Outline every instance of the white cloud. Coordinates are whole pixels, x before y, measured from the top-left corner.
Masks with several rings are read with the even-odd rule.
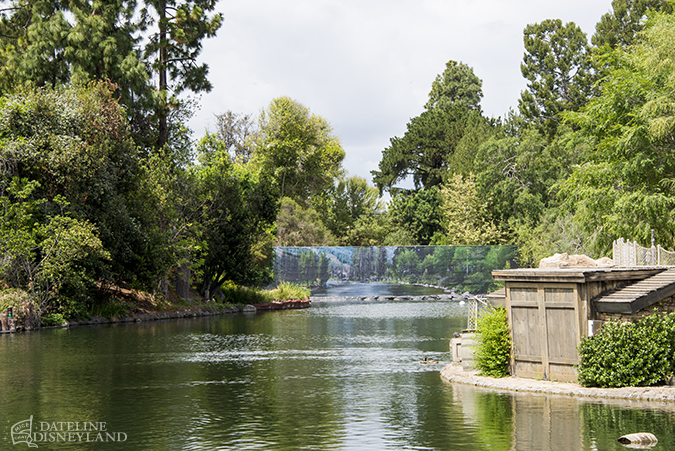
[[[609,0],[569,0],[565,2],[525,0],[341,0],[229,0],[219,2],[217,9],[225,18],[216,38],[205,41],[201,60],[209,63],[213,92],[201,96],[201,108],[190,123],[198,135],[214,126],[213,115],[227,111],[258,114],[275,97],[290,96],[331,122],[347,153],[344,164],[349,173],[372,180],[370,171],[375,169],[391,137],[402,135],[409,119],[421,113],[433,80],[450,59],[467,63],[483,81],[483,109],[488,116],[504,116],[510,107],[516,109],[518,97],[526,85],[519,68],[523,56],[522,31],[527,24],[554,18],[576,22],[590,37],[601,16],[612,8]]]

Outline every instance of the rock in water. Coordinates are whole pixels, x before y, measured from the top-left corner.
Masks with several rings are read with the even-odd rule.
[[[619,438],[618,441],[619,443],[627,445],[636,445],[640,448],[646,448],[654,446],[658,443],[656,436],[650,433],[643,432],[641,433],[628,434]],[[635,449],[635,446],[630,447]]]

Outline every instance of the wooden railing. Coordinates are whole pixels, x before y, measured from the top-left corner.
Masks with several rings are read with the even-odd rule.
[[[613,260],[615,265],[622,267],[645,266],[675,266],[675,253],[664,249],[659,245],[653,246],[649,248],[645,248],[634,242],[621,238],[613,242]]]

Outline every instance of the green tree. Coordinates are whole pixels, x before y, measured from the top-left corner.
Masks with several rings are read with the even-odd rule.
[[[503,241],[503,232],[491,221],[487,206],[488,199],[479,197],[473,174],[466,178],[459,174],[455,174],[443,187],[440,191],[442,202],[440,207],[444,232],[442,236],[437,236],[434,244],[455,245],[473,245],[498,244]]]
[[[519,109],[523,117],[537,125],[548,139],[552,140],[561,121],[560,113],[564,111],[575,111],[585,104],[589,98],[593,96],[593,74],[586,35],[573,21],[563,25],[562,20],[556,19],[528,25],[524,31],[524,45],[526,50],[521,68],[522,75],[528,80],[527,90],[523,91],[519,103]]]
[[[309,109],[287,97],[280,97],[272,101],[266,110],[261,113],[258,123],[258,132],[253,139],[253,163],[275,182],[280,198],[289,197],[302,204],[306,204],[312,197],[329,187],[341,173],[341,163],[344,158],[345,153],[337,137],[333,136],[331,127],[325,119],[315,114],[311,113]]]
[[[128,109],[129,117],[138,139],[144,138],[148,144],[151,138],[156,138],[158,147],[163,147],[168,141],[172,111],[179,107],[178,95],[186,90],[197,93],[211,90],[207,64],[196,64],[204,39],[215,35],[223,20],[220,14],[208,15],[215,7],[215,0],[117,0],[113,1],[91,0],[55,1],[45,0],[13,0],[4,2],[8,7],[1,11],[0,28],[0,64],[0,90],[13,93],[17,86],[32,87],[50,86],[54,88],[66,83],[85,84],[91,81],[109,80],[116,85],[116,94]],[[157,75],[157,87],[152,86],[152,73]],[[148,37],[143,42],[141,36]]]
[[[199,181],[201,203],[200,208],[205,209],[201,215],[201,234],[206,245],[202,272],[202,290],[207,298],[218,290],[223,283],[230,281],[238,284],[266,282],[271,278],[272,252],[272,231],[278,208],[276,197],[269,180],[252,167],[234,162],[224,145],[212,135],[207,135],[201,141],[197,149],[201,157],[200,165],[195,168]]]
[[[85,315],[92,302],[91,293],[96,289],[96,283],[110,256],[97,236],[95,227],[87,220],[78,220],[66,214],[67,203],[60,195],[49,201],[45,199],[31,199],[39,185],[38,181],[14,178],[0,198],[0,279],[11,288],[26,288],[40,315],[50,312],[64,314],[69,317]]]
[[[473,131],[481,128],[479,124],[483,124],[487,121],[481,116],[480,112],[459,104],[431,109],[412,119],[407,125],[407,130],[402,138],[395,137],[390,140],[391,145],[383,151],[378,171],[372,171],[374,184],[381,190],[390,190],[397,183],[412,175],[416,189],[422,188],[426,189],[440,184],[449,170],[454,154],[464,139]],[[483,139],[478,135],[473,134],[473,138]]]
[[[633,44],[635,39],[643,29],[645,16],[651,11],[661,11],[665,13],[672,13],[672,4],[666,0],[612,0],[612,10],[604,15],[596,25],[596,31],[591,40],[592,44],[597,47],[605,50],[612,49],[619,47],[624,48]]]
[[[156,239],[148,225],[147,216],[135,199],[145,198],[148,192],[142,181],[141,151],[133,144],[123,109],[114,99],[106,84],[98,84],[88,88],[61,90],[42,89],[31,93],[2,97],[0,104],[0,195],[18,179],[26,180],[32,188],[10,202],[40,205],[40,213],[34,212],[34,221],[25,225],[27,236],[36,236],[49,228],[61,230],[66,235],[77,235],[89,246],[93,255],[98,246],[93,237],[101,242],[103,252],[110,255],[110,261],[90,260],[86,269],[78,270],[91,280],[123,280],[148,284],[163,270],[165,259],[157,258],[153,246]],[[46,241],[35,238],[32,249],[37,249]],[[63,289],[58,292],[64,296],[68,290]],[[63,270],[75,270],[72,265]]]
[[[312,207],[304,208],[292,199],[283,197],[276,222],[277,230],[275,245],[280,247],[327,246],[336,245],[337,241],[330,231],[323,224],[318,213]]]
[[[412,175],[416,190],[422,188],[427,189],[441,183],[446,174],[456,171],[470,171],[473,164],[472,156],[476,149],[490,134],[494,124],[482,116],[479,105],[482,94],[481,81],[469,66],[450,60],[443,74],[438,75],[432,85],[425,111],[420,116],[410,119],[404,136],[391,138],[389,147],[384,149],[378,171],[372,171],[374,183],[380,191],[390,190],[400,181]]]
[[[212,86],[207,77],[208,67],[207,63],[197,64],[197,60],[202,48],[202,43],[205,38],[214,37],[222,22],[222,16],[217,13],[210,16],[207,14],[215,10],[216,0],[146,0],[141,12],[143,19],[141,30],[146,32],[152,29],[149,40],[143,51],[144,60],[148,61],[158,78],[157,92],[158,96],[155,100],[158,125],[158,147],[162,147],[168,142],[168,127],[167,122],[170,108],[177,103],[177,96],[185,90],[197,93],[210,91]]]
[[[406,236],[412,237],[415,242],[403,242],[399,243],[387,242],[386,245],[396,245],[413,244],[426,245],[430,244],[434,235],[442,229],[440,212],[441,200],[437,186],[426,190],[416,191],[401,191],[393,197],[389,205],[388,214],[394,231],[401,231],[406,234],[400,237],[405,240]]]
[[[480,196],[490,200],[488,204],[491,219],[503,229],[511,228],[515,221],[537,221],[547,207],[557,207],[555,184],[570,175],[573,166],[591,146],[586,142],[576,140],[574,135],[565,134],[551,144],[536,127],[527,126],[520,129],[517,135],[491,139],[481,146],[476,155],[476,182]]]
[[[315,208],[321,216],[323,222],[335,237],[344,245],[351,245],[349,231],[354,229],[357,221],[364,216],[376,217],[381,213],[382,207],[378,199],[379,195],[377,189],[370,187],[365,179],[356,177],[342,178],[314,199]]]
[[[438,108],[445,108],[454,105],[460,105],[472,109],[478,110],[481,99],[483,95],[482,90],[482,81],[474,73],[471,67],[463,63],[451,60],[446,63],[446,68],[442,74],[437,76],[432,85],[432,89],[429,94],[429,100],[425,106],[427,110]]]
[[[584,231],[595,236],[595,248],[599,254],[609,250],[614,239],[622,237],[646,243],[650,241],[651,229],[655,230],[657,242],[666,247],[675,247],[675,167],[673,129],[675,122],[672,106],[674,100],[675,84],[672,75],[675,70],[675,53],[671,44],[675,39],[675,17],[660,13],[653,16],[646,29],[641,43],[616,52],[617,65],[610,71],[602,87],[603,95],[591,101],[583,111],[569,116],[570,120],[582,128],[580,135],[596,144],[562,186],[561,197]]]
[[[115,94],[126,107],[133,127],[138,130],[144,126],[147,114],[152,108],[152,91],[149,81],[149,76],[139,50],[140,39],[136,35],[139,24],[135,23],[136,1],[107,2],[82,0],[66,2],[13,0],[6,3],[0,21],[0,40],[3,44],[0,51],[0,89],[4,92],[14,92],[17,87],[32,88],[46,86],[56,87],[69,82],[81,85],[94,81],[107,80],[114,84]]]
[[[107,85],[102,83],[86,89],[52,90],[46,89],[26,94],[5,97],[0,103],[0,117],[2,121],[0,159],[6,167],[4,184],[14,176],[37,181],[40,187],[32,194],[35,199],[52,199],[58,194],[68,202],[68,209],[76,218],[89,220],[98,230],[103,246],[111,253],[113,277],[144,283],[154,279],[165,260],[152,254],[156,239],[137,200],[145,197],[140,151],[133,142],[123,108],[114,99]]]

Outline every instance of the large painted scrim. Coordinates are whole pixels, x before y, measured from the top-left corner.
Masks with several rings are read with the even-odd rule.
[[[451,288],[458,292],[468,291],[475,294],[487,293],[499,287],[492,278],[491,271],[498,269],[508,269],[517,268],[516,246],[392,246],[388,247],[276,247],[275,276],[278,282],[286,281],[313,286],[325,286],[329,281],[338,282],[362,282],[419,283]]]

